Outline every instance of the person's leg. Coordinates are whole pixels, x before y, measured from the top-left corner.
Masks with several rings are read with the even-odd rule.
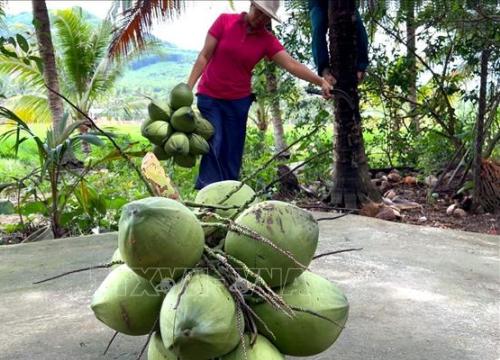
[[[221,160],[222,145],[224,141],[223,136],[223,132],[222,115],[220,107],[219,100],[203,95],[197,95],[197,105],[203,117],[209,121],[214,127],[214,136],[209,140],[210,150],[208,154],[203,155],[200,164],[198,177],[195,185],[195,189],[201,189],[209,184],[223,180],[224,178],[220,164]]]
[[[309,11],[312,29],[312,45],[311,43],[313,59],[317,69],[318,75],[323,76],[323,71],[329,67],[329,59],[328,46],[326,36],[328,28],[328,1],[322,0],[309,0]]]
[[[246,134],[246,127],[249,109],[253,100],[250,96],[245,98],[237,100],[225,101],[222,110],[224,121],[223,131],[224,142],[222,146],[221,158],[221,162],[226,180],[238,180],[241,166]]]

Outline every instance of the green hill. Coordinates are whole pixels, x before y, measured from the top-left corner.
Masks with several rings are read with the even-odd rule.
[[[146,54],[137,60],[131,62],[116,85],[116,93],[128,98],[138,95],[144,95],[152,97],[159,97],[166,96],[172,87],[182,81],[186,81],[192,66],[195,60],[198,52],[179,48],[172,43],[162,42],[162,47],[153,54]],[[6,23],[10,32],[33,32],[32,20],[32,16],[31,12],[24,12],[14,15],[10,15],[6,17]],[[95,25],[99,24],[100,19],[89,13],[85,13],[88,20]],[[4,33],[0,33],[2,36],[11,35]]]

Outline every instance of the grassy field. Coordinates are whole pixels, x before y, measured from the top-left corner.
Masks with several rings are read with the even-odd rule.
[[[37,148],[34,141],[28,139],[21,144],[16,158],[14,151],[15,138],[12,137],[0,143],[0,183],[10,182],[14,178],[18,178],[23,176],[36,166],[38,166]],[[246,156],[244,160],[244,165],[243,174],[250,172],[254,167],[255,161],[259,158],[268,158],[273,146],[273,140],[272,129],[267,130],[264,139],[252,124],[249,128],[246,146]],[[136,122],[119,122],[102,121],[97,124],[102,128],[114,133],[122,144],[136,143],[136,147],[148,148],[148,142],[140,135],[140,124]],[[312,148],[321,144],[326,147],[333,137],[333,131],[331,126],[327,126],[313,137],[311,139]],[[48,128],[48,124],[32,124],[30,128],[39,136],[44,138]],[[103,149],[93,146],[92,157],[97,159],[113,149],[109,145]],[[374,134],[365,134],[365,141],[368,149],[372,152],[377,152],[369,146]],[[292,140],[293,125],[287,125],[285,128],[288,140]],[[297,160],[308,155],[307,147],[299,152]],[[8,130],[8,125],[0,125],[0,134]],[[183,169],[177,171],[184,172],[180,177],[184,180],[187,175]],[[381,157],[380,153],[371,157]],[[261,147],[263,141],[265,146]],[[189,170],[189,175],[193,172]]]

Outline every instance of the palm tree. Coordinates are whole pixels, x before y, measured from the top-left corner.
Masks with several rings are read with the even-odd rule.
[[[329,10],[330,62],[334,76],[337,80],[336,88],[348,94],[352,101],[352,107],[344,100],[336,95],[335,102],[335,163],[333,185],[330,193],[332,204],[343,207],[355,209],[370,201],[380,201],[380,195],[370,180],[368,165],[363,142],[356,73],[356,34],[354,21],[355,17],[355,0],[337,0],[330,2]]]
[[[45,0],[32,0],[33,18],[40,56],[43,63],[43,76],[48,87],[59,92],[59,83],[53,44],[52,41],[49,16]],[[62,120],[64,109],[62,99],[52,92],[48,92],[48,101],[51,114],[52,112],[53,126],[55,130],[61,127],[59,125]]]
[[[112,26],[109,21],[104,21],[97,27],[90,25],[85,19],[85,15],[80,7],[57,11],[54,18],[55,34],[55,43],[59,56],[57,65],[60,71],[61,87],[61,93],[64,94],[84,112],[88,113],[95,101],[107,93],[113,86],[123,67],[124,62],[116,61],[110,61],[106,54],[111,35]],[[27,64],[23,61],[23,57],[9,58],[0,54],[0,74],[12,75],[12,79],[26,85],[31,89],[30,93],[16,97],[16,104],[12,107],[18,115],[23,114],[25,119],[41,118],[47,120],[47,111],[49,104],[46,97],[40,95],[43,89],[43,78],[34,63]],[[75,111],[72,116],[76,120],[81,120],[81,115]]]

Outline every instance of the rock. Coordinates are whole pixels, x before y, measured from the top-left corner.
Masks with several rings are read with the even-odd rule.
[[[389,189],[391,189],[393,185],[387,181],[382,181],[382,182],[379,188],[382,193],[386,193]]]
[[[375,217],[379,212],[381,207],[381,204],[378,204],[374,202],[370,202],[365,204],[364,204],[362,208],[360,209],[359,214],[363,216],[371,217]]]
[[[435,193],[437,192],[431,194],[432,198],[437,199],[439,198],[439,193]]]
[[[452,204],[447,208],[446,212],[448,216],[453,216],[458,218],[462,218],[466,216],[467,215],[466,211],[460,208],[459,208],[457,204]]]
[[[395,206],[394,202],[388,198],[384,197],[383,196],[382,200],[384,204],[384,205],[389,206]]]
[[[400,210],[406,210],[410,209],[421,208],[422,206],[416,202],[410,201],[401,197],[397,196],[392,199],[392,200],[397,208]]]
[[[455,210],[453,212],[453,216],[458,218],[462,218],[466,217],[467,214],[466,211],[460,208],[455,208]]]
[[[393,189],[388,190],[390,191],[385,192],[384,197],[385,197],[392,200],[393,199],[395,198],[397,194],[396,193]]]
[[[386,177],[385,175],[381,177],[380,180],[384,181],[388,181],[387,175]]]
[[[454,214],[453,213],[457,205],[455,204],[453,204],[449,206],[446,211],[446,214],[450,216]]]
[[[371,179],[372,184],[377,187],[379,187],[381,184],[381,180],[379,179]]]
[[[427,221],[428,220],[427,217],[423,216],[422,216],[418,219],[418,223],[423,223]]]
[[[406,185],[411,186],[415,186],[417,185],[417,181],[416,177],[412,176],[407,176],[403,178],[403,183]]]
[[[437,183],[438,179],[437,177],[433,175],[428,175],[430,176],[425,177],[424,182],[426,185],[430,187],[434,187]]]
[[[375,217],[379,219],[381,219],[391,221],[396,220],[398,217],[396,213],[393,209],[388,207],[383,207]]]
[[[391,172],[387,177],[390,182],[396,183],[401,181],[401,177],[398,173],[394,172]]]

